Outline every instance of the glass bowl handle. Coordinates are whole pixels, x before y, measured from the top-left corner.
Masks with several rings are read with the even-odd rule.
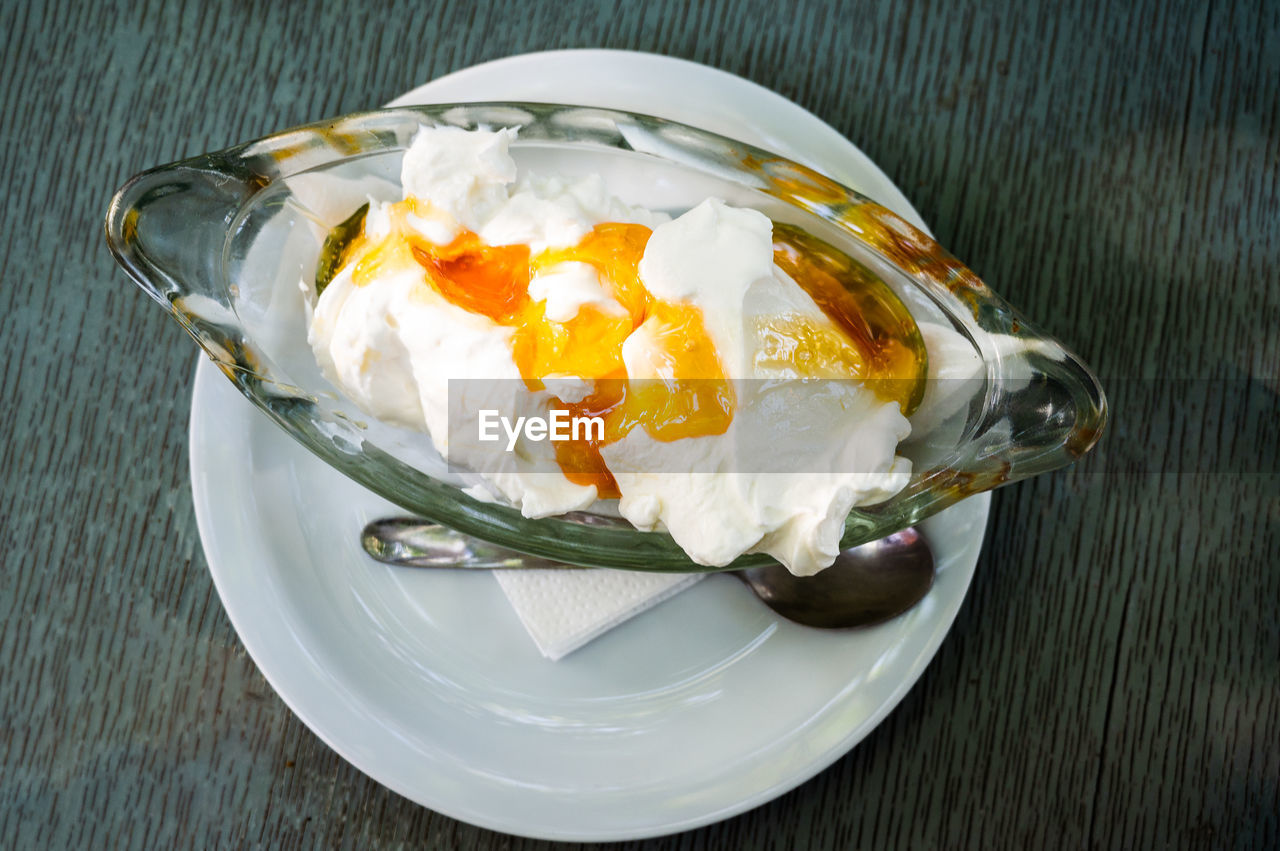
[[[228,253],[238,227],[253,227],[242,219],[255,195],[278,181],[329,163],[339,156],[351,156],[405,146],[422,121],[421,110],[398,109],[362,114],[300,127],[220,151],[162,166],[137,174],[113,196],[106,217],[106,240],[115,258],[137,285],[166,308],[237,385],[258,366],[256,360],[247,350],[248,341],[233,306],[237,293],[228,271]]]
[[[959,318],[986,362],[986,391],[964,439],[952,456],[914,477],[907,489],[885,504],[854,510],[846,525],[845,546],[917,522],[969,496],[1070,465],[1096,445],[1108,421],[1108,405],[1099,380],[1077,355],[1034,327],[930,237],[877,203],[861,198],[842,209],[836,219],[876,249],[883,258],[918,281],[941,303],[949,303],[952,315]]]
[[[212,357],[219,358],[211,343],[221,349],[223,341],[213,339],[193,321],[192,312],[213,323],[223,314],[229,325],[236,325],[223,270],[228,233],[250,197],[264,185],[262,177],[251,174],[239,176],[208,157],[143,172],[132,179],[113,196],[106,218],[106,238],[113,255],[134,282],[151,297],[166,307]]]

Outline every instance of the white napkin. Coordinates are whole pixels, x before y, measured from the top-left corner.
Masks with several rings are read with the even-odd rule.
[[[572,570],[550,568],[544,569],[498,570],[493,572],[524,626],[544,656],[555,661],[623,622],[694,584],[706,574],[674,574],[604,569]]]

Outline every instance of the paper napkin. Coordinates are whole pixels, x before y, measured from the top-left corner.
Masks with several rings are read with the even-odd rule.
[[[697,582],[704,574],[675,574],[603,569],[546,569],[497,570],[493,572],[524,626],[544,656],[556,661],[607,631]]]

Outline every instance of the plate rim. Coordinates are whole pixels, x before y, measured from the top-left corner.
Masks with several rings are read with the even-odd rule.
[[[933,233],[918,211],[898,186],[873,159],[826,121],[794,101],[758,83],[728,71],[683,58],[642,51],[606,48],[569,48],[530,52],[492,59],[450,72],[413,88],[389,101],[383,106],[392,107],[444,102],[433,97],[424,101],[421,96],[438,87],[455,84],[469,77],[500,71],[521,65],[561,60],[626,62],[683,68],[686,72],[720,80],[724,84],[740,88],[811,125],[825,143],[850,150],[863,161],[859,165],[868,170],[882,186],[885,195],[873,199],[904,217],[931,237]],[[808,157],[794,158],[821,171],[831,171],[830,167],[810,161]],[[840,175],[830,174],[837,179],[841,179]]]

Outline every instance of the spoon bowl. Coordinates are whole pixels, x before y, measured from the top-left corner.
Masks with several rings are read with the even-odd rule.
[[[747,584],[759,599],[781,616],[799,624],[826,629],[870,626],[892,618],[912,608],[931,588],[935,573],[934,557],[921,534],[913,526],[876,541],[843,550],[831,566],[812,577],[797,577],[779,564],[727,571]],[[470,537],[446,527],[414,518],[398,517],[372,521],[361,531],[361,545],[370,556],[383,563],[411,567],[479,569],[553,568],[586,569],[577,566],[526,555]]]
[[[797,577],[780,564],[747,568],[731,572],[749,586],[760,600],[785,618],[809,626],[823,628],[841,628],[867,626],[883,622],[907,611],[922,599],[932,586],[935,574],[934,557],[918,529],[909,527],[884,538],[841,551],[832,565],[813,576]]]

